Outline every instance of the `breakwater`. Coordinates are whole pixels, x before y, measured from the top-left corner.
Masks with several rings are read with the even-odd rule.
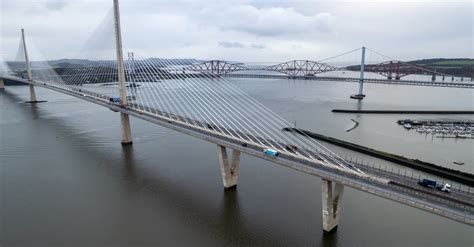
[[[360,110],[338,109],[333,109],[332,112],[337,113],[355,113],[376,114],[474,114],[474,111],[470,110]]]

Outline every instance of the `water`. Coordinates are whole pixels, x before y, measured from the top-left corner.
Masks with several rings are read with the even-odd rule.
[[[322,237],[320,179],[259,159],[242,155],[238,189],[224,193],[217,160],[217,146],[137,119],[132,118],[134,145],[124,148],[120,145],[119,115],[101,107],[57,93],[37,88],[37,95],[48,102],[36,106],[21,103],[29,97],[27,87],[7,87],[0,95],[0,241],[3,246],[147,246],[166,245],[231,246],[254,245],[367,246],[473,246],[473,228],[426,212],[348,188],[344,193],[342,218],[337,233],[329,237]],[[367,97],[360,105],[347,97],[356,91],[356,84],[281,80],[231,79],[233,83],[299,127],[350,141],[473,173],[473,140],[443,140],[408,132],[396,124],[395,120],[407,118],[437,118],[437,116],[424,116],[334,114],[329,111],[334,108],[367,109],[473,109],[473,90],[459,89],[377,85],[365,85]],[[337,152],[389,165],[395,165],[331,146]],[[356,119],[361,125],[350,132],[344,131],[352,126],[350,118]],[[463,160],[467,165],[454,166],[452,160]],[[472,120],[471,115],[449,117]]]

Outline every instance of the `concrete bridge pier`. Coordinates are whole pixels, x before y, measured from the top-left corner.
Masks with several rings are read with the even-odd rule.
[[[1,77],[0,79],[0,89],[4,89],[5,87],[4,81]]]
[[[30,84],[29,86],[30,96],[30,101],[27,103],[34,103],[38,102],[37,99],[34,86]]]
[[[121,118],[122,137],[122,142],[121,140],[122,145],[126,145],[133,144],[131,132],[131,127],[130,123],[129,116],[130,115],[122,113],[120,114]]]
[[[229,162],[226,147],[218,145],[218,149],[219,163],[221,171],[223,181],[224,189],[227,190],[231,189],[235,189],[237,185],[238,175],[238,170],[240,162],[240,151],[234,149],[232,152],[232,158],[229,166]]]
[[[333,182],[328,180],[322,179],[322,198],[323,230],[324,234],[328,234],[332,233],[336,231],[340,219],[342,198],[344,189],[343,185],[339,183],[335,183],[333,190]]]

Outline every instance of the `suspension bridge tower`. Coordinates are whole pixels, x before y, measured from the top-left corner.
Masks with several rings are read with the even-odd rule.
[[[362,47],[361,52],[361,59],[360,72],[359,87],[358,94],[351,95],[350,98],[355,99],[362,100],[365,96],[363,93],[364,74],[365,66],[365,52],[366,48],[364,47]]]

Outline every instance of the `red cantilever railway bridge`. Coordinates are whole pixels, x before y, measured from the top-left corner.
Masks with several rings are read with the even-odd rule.
[[[245,66],[241,63],[234,63],[222,60],[210,60],[187,67],[186,70],[219,75],[227,74],[239,71],[254,70],[260,70],[277,72],[291,76],[310,76],[331,71],[343,71],[341,70],[357,71],[360,69],[360,65],[355,66],[337,67],[315,61],[305,60],[294,60],[270,66],[257,68],[250,68]],[[393,79],[400,80],[402,77],[413,74],[433,74],[444,75],[435,71],[422,67],[396,60],[392,60],[376,64],[365,64],[365,72],[371,72],[385,76],[388,80]]]

